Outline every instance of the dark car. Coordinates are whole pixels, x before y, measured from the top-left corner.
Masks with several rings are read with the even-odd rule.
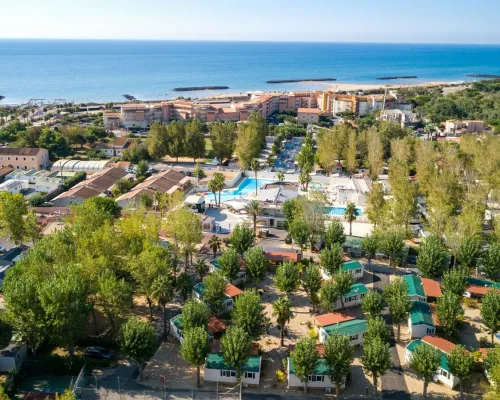
[[[85,350],[85,356],[90,358],[111,360],[112,356],[112,352],[105,348],[96,346],[91,346],[93,347],[87,347]]]

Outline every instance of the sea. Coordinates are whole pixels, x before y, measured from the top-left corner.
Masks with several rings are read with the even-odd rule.
[[[500,45],[349,43],[267,42],[166,41],[58,40],[34,40],[0,39],[0,96],[5,96],[0,105],[25,103],[31,99],[43,99],[48,102],[58,99],[70,102],[100,102],[125,101],[124,94],[129,94],[141,100],[164,100],[182,96],[191,98],[227,93],[243,93],[249,91],[282,91],[324,89],[326,84],[305,82],[282,84],[267,84],[266,80],[334,78],[340,83],[418,83],[426,81],[447,81],[454,82],[476,80],[466,74],[500,74]],[[229,86],[228,90],[193,92],[173,92],[176,86]],[[416,80],[380,81],[375,78],[382,76],[409,76],[418,76]]]

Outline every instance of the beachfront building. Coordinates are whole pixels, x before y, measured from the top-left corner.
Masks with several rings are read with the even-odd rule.
[[[227,326],[223,321],[219,319],[215,316],[211,316],[209,320],[207,328],[209,335],[209,341],[216,339],[220,339],[222,333],[226,330]],[[171,333],[182,345],[184,341],[183,330],[183,325],[182,314],[179,314],[170,320],[170,325]]]
[[[134,127],[145,128],[155,122],[162,121],[162,105],[157,103],[141,104],[137,104],[123,104],[121,107],[121,125],[127,128]]]
[[[33,170],[39,170],[48,168],[50,163],[48,150],[40,148],[24,148],[0,147],[0,167],[9,167],[14,169]]]
[[[427,335],[434,335],[436,331],[435,323],[431,308],[427,302],[421,301],[414,301],[412,304],[412,308],[408,320],[408,332],[411,338],[421,338]]]
[[[447,357],[456,346],[456,345],[442,338],[435,336],[426,335],[420,339],[411,341],[405,349],[405,364],[409,366],[413,353],[417,347],[422,345],[426,346],[430,346],[438,350],[440,357],[440,365],[436,374],[434,377],[434,381],[438,381],[452,389],[460,383],[459,378],[451,374]]]
[[[297,121],[298,123],[309,124],[317,124],[319,121],[319,117],[321,112],[322,111],[317,108],[298,108],[297,113]]]
[[[226,311],[230,311],[234,306],[234,304],[236,297],[243,293],[240,289],[230,283],[228,283],[226,287],[225,295],[226,295],[225,299],[223,300],[223,304],[226,310]],[[206,288],[205,283],[201,282],[194,286],[192,292],[192,297],[197,300],[203,301],[204,295]]]
[[[340,94],[329,91],[324,91],[319,97],[319,107],[323,113],[324,112],[331,114],[334,116],[347,112],[352,112],[357,117],[365,116],[375,111],[381,110],[385,108],[393,108],[396,100],[394,96],[389,95],[385,96],[383,94],[367,95],[362,95]]]

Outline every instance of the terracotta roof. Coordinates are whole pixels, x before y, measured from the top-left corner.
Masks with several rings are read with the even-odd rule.
[[[442,351],[447,354],[449,354],[456,346],[455,344],[449,341],[437,336],[435,336],[425,335],[421,340],[426,343]]]
[[[268,248],[264,250],[264,255],[266,259],[272,261],[276,261],[293,260],[294,262],[298,262],[299,253],[301,254],[299,250],[282,248]]]
[[[348,315],[340,313],[329,313],[325,314],[319,315],[313,317],[317,322],[318,324],[322,326],[326,326],[335,324],[355,319],[355,317]]]
[[[218,333],[223,331],[227,328],[226,324],[215,316],[211,316],[208,323],[208,328],[209,332],[214,333]]]
[[[436,327],[440,326],[440,325],[436,312],[436,305],[434,304],[429,304],[431,311],[432,316],[434,323],[434,324]]]
[[[41,151],[47,151],[46,149],[38,148],[19,148],[5,147],[1,147],[0,150],[0,155],[24,155],[31,156],[36,155]]]
[[[76,197],[84,199],[87,199],[98,196],[101,192],[95,188],[83,186],[84,187],[76,187],[65,192],[59,195],[55,198],[52,200],[57,200],[62,198],[71,197]]]
[[[440,286],[440,284],[436,281],[431,279],[425,278],[421,278],[425,295],[428,297],[432,297],[437,298],[442,296],[442,292]]]
[[[316,108],[298,108],[297,112],[300,113],[307,113],[320,114],[320,109]]]
[[[472,294],[479,295],[485,295],[487,291],[491,289],[492,288],[487,287],[472,285],[471,285],[465,290],[468,292]]]
[[[231,284],[228,284],[225,291],[226,295],[230,297],[235,297],[243,293],[240,289],[235,286]]]
[[[129,138],[125,136],[120,136],[122,137],[115,138],[113,142],[113,146],[119,146],[124,147],[127,143],[129,140]]]
[[[5,176],[13,171],[13,168],[9,167],[4,167],[0,168],[0,177],[4,177]]]

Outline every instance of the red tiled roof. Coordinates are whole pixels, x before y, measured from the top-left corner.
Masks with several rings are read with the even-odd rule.
[[[437,336],[435,336],[425,335],[421,340],[426,343],[442,351],[447,354],[449,354],[456,346],[455,344],[449,341]]]
[[[214,316],[211,316],[208,323],[208,329],[212,334],[218,333],[224,331],[227,327],[225,323],[221,320]]]
[[[327,326],[355,319],[355,317],[348,315],[340,313],[329,313],[325,314],[319,315],[313,317],[319,325],[323,326]]]
[[[437,298],[442,296],[442,292],[440,286],[438,282],[434,280],[426,278],[421,278],[421,279],[423,286],[424,291],[427,297],[432,297]]]
[[[300,113],[309,113],[320,114],[321,111],[317,108],[298,108],[297,112]]]
[[[468,292],[472,294],[479,295],[485,295],[487,291],[491,289],[492,288],[487,287],[472,285],[471,285],[465,290]]]
[[[228,284],[225,291],[226,295],[230,297],[235,297],[243,293],[240,289],[235,286],[231,284]]]

